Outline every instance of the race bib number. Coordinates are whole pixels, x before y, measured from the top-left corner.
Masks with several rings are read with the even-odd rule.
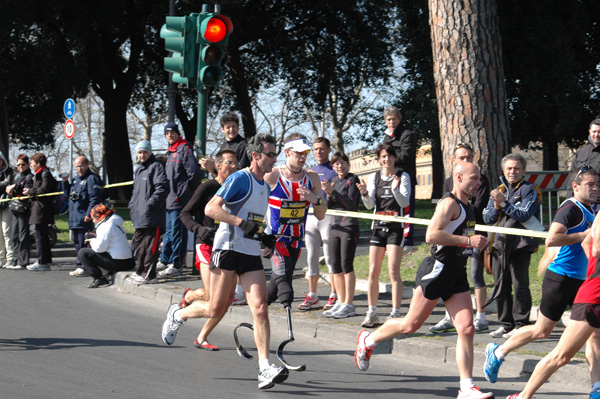
[[[282,201],[280,211],[280,224],[285,225],[294,225],[303,223],[306,210],[306,202],[302,202]]]
[[[378,215],[391,216],[397,216],[399,215],[398,211],[393,211],[387,210],[389,211],[384,210],[382,211],[378,211],[374,213]],[[378,220],[376,221],[376,225],[383,226],[387,225],[395,222]]]

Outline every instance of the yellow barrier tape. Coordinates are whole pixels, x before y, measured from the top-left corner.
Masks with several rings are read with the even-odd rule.
[[[345,216],[365,219],[386,221],[393,222],[400,222],[423,225],[429,225],[430,221],[429,219],[423,219],[406,217],[382,215],[373,214],[358,212],[335,210],[329,209],[327,211],[327,215],[340,216]],[[476,224],[474,229],[477,231],[488,232],[512,235],[542,238],[547,238],[549,233],[545,232],[523,229],[500,227]]]
[[[37,198],[49,196],[62,195],[63,193],[61,190],[60,192],[56,192],[40,194],[39,195],[27,196],[17,197],[5,199],[0,199],[0,203],[15,200],[21,200],[33,198]],[[102,187],[103,189],[124,186],[133,184],[133,181],[128,181],[128,182],[109,184]]]

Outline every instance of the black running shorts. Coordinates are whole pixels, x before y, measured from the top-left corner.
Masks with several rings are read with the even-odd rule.
[[[600,328],[600,304],[578,303],[573,305],[571,315],[571,320],[582,321],[587,321],[590,326],[594,328]]]
[[[421,287],[424,295],[426,299],[433,300],[441,298],[445,301],[455,294],[464,292],[470,290],[465,267],[453,267],[450,265],[445,265],[430,256],[423,260],[418,269],[416,279],[416,285]]]
[[[225,270],[234,271],[239,275],[253,271],[264,270],[260,256],[249,255],[229,250],[213,250],[211,258],[210,269],[217,268]]]
[[[403,246],[404,234],[404,229],[392,229],[394,230],[378,228],[372,230],[372,234],[370,240],[370,246],[383,247],[390,245]]]
[[[549,319],[556,322],[560,320],[567,307],[572,305],[578,290],[584,281],[565,276],[546,270],[543,280],[542,287],[542,297],[540,305],[540,312]]]

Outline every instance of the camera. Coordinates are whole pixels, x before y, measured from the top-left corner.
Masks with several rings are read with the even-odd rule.
[[[69,177],[69,173],[67,172],[64,172],[60,173],[59,177],[61,178],[65,178]]]
[[[84,236],[86,240],[89,240],[95,238],[95,234],[90,232],[86,232]]]
[[[79,192],[72,191],[69,196],[70,200],[74,201],[78,201],[80,199],[80,195]]]

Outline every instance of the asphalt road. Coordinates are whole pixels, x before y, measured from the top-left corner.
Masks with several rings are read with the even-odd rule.
[[[435,362],[413,355],[404,357],[379,354],[373,356],[371,369],[365,373],[358,371],[353,362],[354,343],[352,339],[331,336],[327,341],[298,333],[296,342],[286,345],[286,358],[293,364],[307,363],[306,372],[293,372],[285,383],[267,391],[257,390],[257,362],[243,360],[237,354],[233,344],[232,329],[239,320],[227,316],[211,337],[211,343],[221,346],[220,352],[207,352],[194,348],[192,343],[203,322],[196,320],[188,321],[181,330],[174,345],[170,347],[161,342],[160,333],[166,312],[164,304],[108,288],[86,289],[87,279],[69,277],[67,273],[73,266],[55,266],[51,272],[12,271],[0,268],[0,398],[188,398],[192,397],[213,398],[295,397],[346,398],[419,398],[456,397],[458,381],[456,368],[450,363]],[[523,378],[507,378],[493,385],[485,381],[480,370],[475,370],[476,382],[483,390],[493,390],[499,398],[515,392],[524,384]],[[584,398],[587,388],[549,382],[537,398]],[[273,323],[272,351],[287,335],[283,323]],[[245,344],[253,354],[251,337],[242,335]]]

